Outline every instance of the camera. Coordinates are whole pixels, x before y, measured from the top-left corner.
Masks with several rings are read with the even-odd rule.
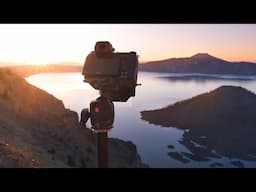
[[[135,89],[137,85],[138,61],[138,57],[135,51],[127,52],[114,52],[115,50],[112,46],[110,42],[106,41],[98,41],[95,45],[94,49],[86,58],[83,69],[82,74],[84,77],[84,82],[88,82],[92,87],[100,91],[101,96],[105,97],[111,101],[126,102],[130,97],[135,96]]]
[[[106,131],[110,130],[113,126],[114,118],[114,101],[121,102],[126,102],[130,97],[135,96],[135,89],[137,85],[138,63],[138,57],[135,51],[127,52],[116,53],[110,42],[106,41],[98,41],[95,45],[94,50],[86,57],[82,73],[84,77],[84,82],[87,82],[95,89],[100,91],[100,97],[90,103],[90,108],[88,109],[86,108],[82,110],[80,123],[84,126],[90,117],[92,129],[96,131]]]

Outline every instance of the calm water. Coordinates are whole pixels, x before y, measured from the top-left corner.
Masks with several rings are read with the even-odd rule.
[[[237,160],[224,157],[220,159],[211,158],[211,161],[204,162],[192,161],[187,165],[170,157],[167,153],[173,150],[168,148],[168,145],[173,145],[176,152],[177,151],[189,152],[190,151],[178,142],[182,139],[183,131],[175,128],[165,128],[149,124],[140,118],[140,111],[163,107],[173,103],[214,89],[222,85],[236,85],[244,87],[256,93],[256,79],[250,81],[226,79],[227,80],[191,80],[187,81],[181,80],[174,81],[158,78],[158,77],[170,75],[170,74],[140,72],[138,76],[138,82],[143,84],[136,88],[136,97],[129,99],[127,103],[115,103],[115,119],[114,128],[109,132],[109,136],[131,141],[136,145],[142,161],[150,165],[150,167],[181,167],[208,167],[213,162],[218,162],[224,165],[224,167],[236,167],[229,162]],[[79,73],[49,73],[47,74],[39,74],[31,76],[25,79],[30,83],[52,94],[63,101],[66,107],[79,113],[79,115],[82,108],[88,108],[90,101],[98,98],[98,91],[94,90],[89,84],[83,82],[83,76]],[[245,167],[256,167],[256,163],[249,161],[242,161]]]

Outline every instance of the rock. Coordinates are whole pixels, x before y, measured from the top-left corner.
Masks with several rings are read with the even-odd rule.
[[[0,90],[8,90],[8,97],[0,96],[0,141],[7,143],[17,148],[22,151],[29,151],[32,155],[33,162],[38,159],[40,167],[96,167],[96,154],[95,137],[89,128],[81,127],[78,120],[78,113],[65,108],[63,102],[52,95],[28,83],[22,78],[15,74],[5,69],[0,68]],[[120,140],[114,140],[114,145],[112,139],[110,141],[110,157],[115,163],[110,165],[113,167],[145,167],[140,159],[135,146],[131,143],[124,142]],[[8,158],[3,157],[0,166],[5,167],[5,166],[12,167],[12,164],[7,164],[17,157],[13,155]],[[32,165],[28,163],[19,163],[14,167],[31,167]],[[22,157],[18,159],[22,162],[27,159]],[[0,147],[0,153],[6,149]]]
[[[168,155],[174,159],[181,162],[185,164],[191,162],[189,160],[183,157],[183,155],[177,152],[169,152]]]
[[[22,167],[35,168],[39,167],[40,164],[38,159],[35,158],[31,152],[25,151],[13,145],[7,144],[3,145],[2,143],[0,146],[0,168],[18,168]]]
[[[212,163],[209,165],[209,166],[213,168],[218,167],[223,167],[223,164],[216,162]]]
[[[146,168],[150,167],[148,165],[141,162],[141,159],[138,153],[137,152],[136,146],[131,142],[129,141],[123,141],[119,139],[112,138],[110,139],[109,140],[109,165],[110,167],[125,168]]]
[[[230,163],[235,166],[240,168],[244,168],[244,164],[240,161],[231,161]]]
[[[168,145],[169,150],[170,149],[174,149],[175,147],[172,145]]]
[[[188,153],[186,152],[182,152],[183,155],[189,159],[196,161],[203,161],[201,162],[206,161],[210,161],[210,159],[206,158],[203,156],[199,155],[195,153],[195,154]]]

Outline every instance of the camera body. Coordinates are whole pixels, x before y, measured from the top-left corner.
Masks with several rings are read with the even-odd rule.
[[[111,101],[126,102],[130,97],[135,96],[135,89],[137,85],[138,61],[138,57],[136,52],[129,52],[115,53],[113,48],[111,44],[107,41],[100,41],[95,44],[94,52],[93,50],[86,58],[83,69],[82,74],[84,77],[84,81],[89,83],[91,86],[100,91],[101,96],[105,97]]]

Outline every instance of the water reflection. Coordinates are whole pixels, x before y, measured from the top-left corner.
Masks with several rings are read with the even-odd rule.
[[[180,76],[174,75],[176,76],[164,76],[158,77],[159,79],[168,80],[173,83],[176,82],[189,82],[202,83],[206,83],[211,81],[220,82],[224,83],[223,82],[227,81],[227,82],[231,80],[234,81],[246,82],[255,81],[255,77],[243,77],[239,76],[233,77],[235,76],[230,77],[220,76],[211,76],[193,75],[188,75]]]
[[[182,139],[179,141],[188,151],[188,152],[180,150],[175,150],[177,149],[168,147],[169,149],[168,155],[173,159],[180,162],[184,164],[190,163],[191,161],[202,162],[209,162],[208,166],[211,167],[224,167],[230,166],[230,167],[234,166],[240,168],[245,167],[245,162],[246,164],[249,160],[251,164],[255,164],[251,167],[255,167],[256,156],[250,155],[249,156],[239,155],[235,156],[231,155],[229,157],[228,153],[229,151],[224,155],[216,152],[216,150],[208,145],[207,144],[207,138],[204,139],[203,143],[198,144],[195,140],[196,140],[200,139],[197,137],[191,137],[191,134],[184,132]],[[230,162],[226,162],[226,165],[222,164],[225,160]],[[234,149],[237,146],[233,146]],[[231,160],[234,159],[236,160]]]

